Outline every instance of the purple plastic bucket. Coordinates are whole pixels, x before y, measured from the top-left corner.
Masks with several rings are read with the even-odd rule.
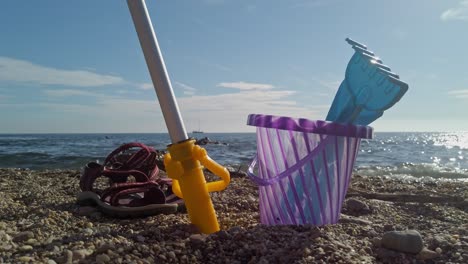
[[[246,124],[257,127],[257,155],[250,167],[248,173],[250,177],[259,187],[259,202],[261,223],[268,225],[278,225],[291,224],[295,225],[306,224],[320,225],[333,224],[338,222],[343,201],[346,194],[360,142],[362,138],[371,139],[374,131],[371,127],[314,120],[300,119],[267,115],[250,114]],[[258,163],[257,176],[253,171]]]

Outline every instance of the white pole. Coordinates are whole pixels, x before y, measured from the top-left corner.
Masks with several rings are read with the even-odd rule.
[[[144,55],[149,71],[161,108],[172,143],[177,143],[182,141],[188,139],[186,131],[172,88],[171,84],[158,43],[148,12],[146,5],[144,0],[127,0],[128,5]]]

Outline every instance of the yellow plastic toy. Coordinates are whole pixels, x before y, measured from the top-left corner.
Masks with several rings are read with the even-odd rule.
[[[220,191],[226,188],[230,181],[230,175],[227,169],[213,161],[207,154],[206,150],[196,145],[194,140],[189,140],[176,144],[170,145],[168,149],[169,153],[165,155],[164,162],[168,174],[173,180],[172,188],[174,193],[185,201],[190,220],[195,225],[199,228],[201,232],[208,234],[219,231],[219,226],[215,212],[209,193],[215,191]],[[222,180],[213,182],[206,183],[203,171],[204,165],[211,171],[222,178]]]
[[[220,230],[216,215],[209,193],[215,191],[220,191],[226,188],[230,181],[230,175],[227,169],[218,164],[208,156],[205,149],[195,145],[195,140],[188,138],[171,85],[153,27],[144,0],[127,0],[128,5],[154,86],[172,143],[168,148],[169,153],[165,155],[164,162],[169,177],[173,179],[173,190],[175,194],[184,200],[191,222],[199,228],[202,233],[209,234]],[[223,180],[206,183],[203,171],[204,166],[217,175]]]

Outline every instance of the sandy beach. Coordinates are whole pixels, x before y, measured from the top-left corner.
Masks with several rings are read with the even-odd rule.
[[[79,182],[80,172],[75,170],[50,170],[0,169],[0,263],[229,263],[468,263],[468,183],[454,182],[420,182],[354,175],[343,207],[341,219],[338,224],[319,227],[309,225],[297,226],[265,226],[260,224],[257,187],[246,177],[235,176],[226,191],[211,194],[221,227],[219,232],[209,235],[200,234],[195,227],[190,225],[187,214],[160,215],[134,219],[118,219],[106,217],[93,207],[87,206],[81,207],[76,204],[76,197],[79,192]],[[396,248],[386,240],[393,235],[402,235]],[[421,240],[423,249],[413,249]],[[415,250],[419,253],[408,253]],[[408,241],[401,240],[407,237]]]

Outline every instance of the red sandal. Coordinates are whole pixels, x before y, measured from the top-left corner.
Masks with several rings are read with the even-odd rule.
[[[175,213],[184,207],[183,200],[179,198],[172,193],[172,180],[169,178],[164,178],[158,177],[159,170],[157,164],[158,155],[157,151],[152,148],[140,143],[129,143],[121,146],[109,154],[102,165],[95,162],[87,163],[80,178],[80,187],[82,192],[78,194],[78,204],[83,205],[97,205],[104,214],[117,217],[139,217],[164,213],[166,214]],[[102,176],[109,178],[110,186],[102,190],[94,187],[96,179]]]

